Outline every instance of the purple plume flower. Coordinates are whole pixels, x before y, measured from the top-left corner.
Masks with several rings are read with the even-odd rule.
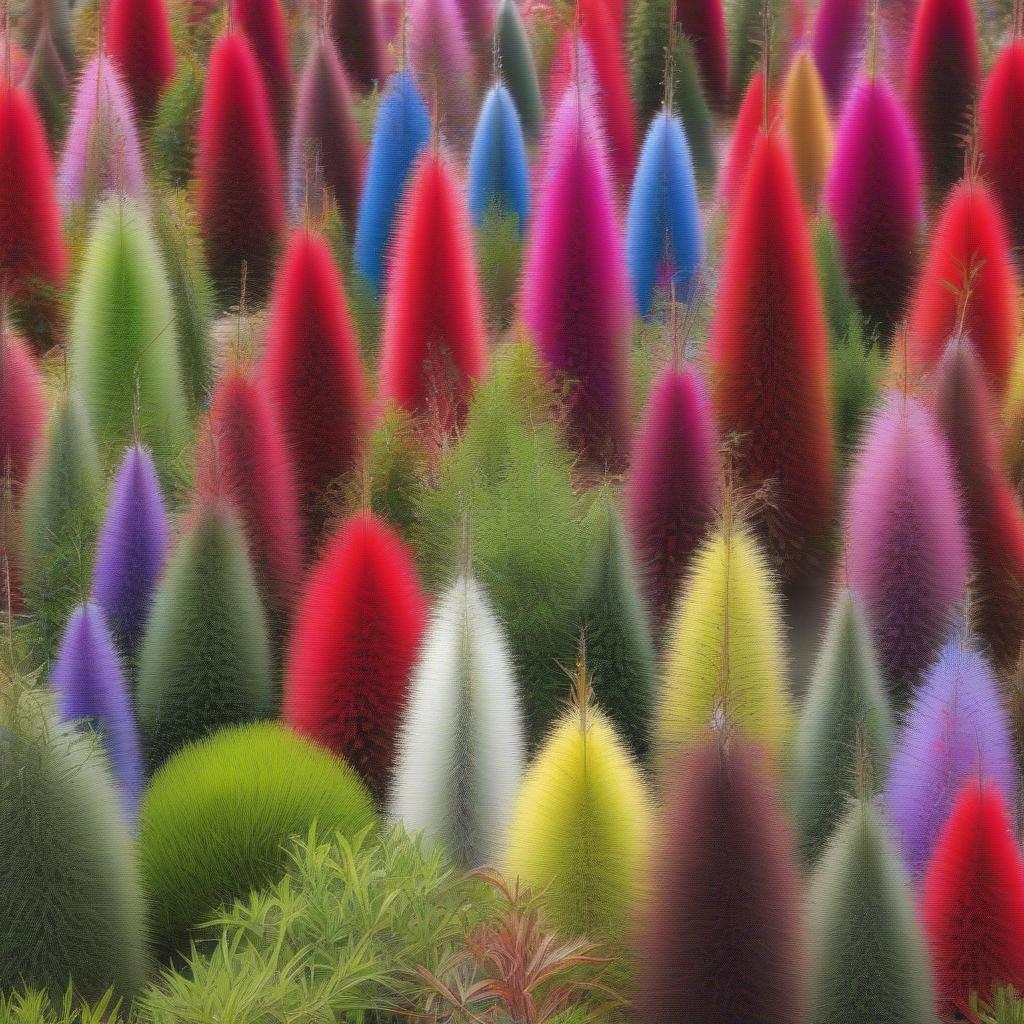
[[[1010,809],[1016,806],[1016,767],[1010,730],[993,671],[981,656],[954,640],[945,646],[912,701],[889,770],[885,803],[899,849],[914,880],[920,879],[963,783],[972,776],[985,776],[998,786]]]
[[[868,10],[866,0],[822,0],[815,18],[812,47],[813,56],[833,112],[841,109],[852,77],[860,62],[866,42],[868,23]]]
[[[169,544],[169,526],[154,464],[147,450],[137,444],[127,450],[114,482],[102,531],[99,539],[93,577],[93,598],[102,609],[126,659],[134,662],[149,612],[157,579],[163,567]]]
[[[100,734],[128,818],[133,819],[144,788],[144,778],[139,740],[125,681],[111,635],[100,608],[92,602],[74,608],[67,625],[58,656],[51,671],[50,681],[57,694],[57,712],[62,721],[85,722]]]
[[[98,54],[87,64],[78,81],[65,145],[57,176],[60,199],[64,210],[93,202],[106,192],[114,192],[134,198],[142,198],[145,183],[142,155],[130,97],[117,69],[106,54]]]

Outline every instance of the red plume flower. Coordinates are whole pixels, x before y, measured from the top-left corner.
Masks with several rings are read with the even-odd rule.
[[[912,369],[919,371],[931,369],[940,359],[951,335],[957,332],[962,301],[966,303],[963,331],[971,341],[991,384],[1000,395],[1006,388],[1021,327],[1015,274],[1010,255],[1010,244],[1002,216],[985,183],[968,178],[958,184],[947,198],[931,242],[927,261],[918,283],[911,316],[908,353]]]
[[[198,146],[196,163],[198,212],[211,271],[222,297],[238,298],[243,261],[246,265],[250,292],[261,298],[269,283],[277,253],[277,242],[285,226],[281,168],[265,90],[255,57],[245,36],[237,31],[220,37],[212,49],[198,131]]]
[[[1013,824],[999,787],[987,780],[972,779],[964,785],[940,838],[923,883],[922,908],[943,1019],[964,1013],[969,1020],[969,1003],[972,992],[984,1000],[990,999],[994,988],[1007,985],[1024,991],[1024,865],[1013,834]]]
[[[246,536],[250,560],[275,629],[280,630],[288,623],[302,572],[301,526],[289,453],[275,411],[260,382],[238,368],[232,367],[220,378],[211,402],[209,432],[199,453],[197,481],[204,508],[213,495],[219,495],[232,505]]]
[[[833,457],[826,328],[807,226],[788,150],[778,133],[762,133],[755,146],[727,242],[709,351],[717,369],[715,396],[720,429],[738,435],[734,462],[739,481],[755,489],[768,484],[771,491],[761,515],[775,563],[787,579],[804,574],[821,554],[821,545],[831,525],[834,504]]]
[[[989,76],[980,101],[980,139],[985,175],[991,181],[993,190],[1000,203],[1016,250],[1024,249],[1024,39],[1015,38],[1002,50]]]
[[[64,283],[68,267],[67,255],[61,231],[61,216],[54,185],[54,170],[43,126],[31,96],[25,90],[0,85],[0,272],[17,321],[28,338],[37,349],[46,349],[56,341],[59,322],[57,293]]]
[[[968,536],[971,577],[970,614],[998,669],[1004,670],[1016,665],[1024,638],[1024,519],[1017,498],[1001,469],[999,441],[991,393],[970,341],[956,338],[951,341],[938,369],[937,416],[948,440],[963,501]]]
[[[175,70],[175,55],[168,11],[164,0],[111,0],[107,10],[105,44],[109,54],[117,66],[131,95],[137,119],[141,122],[149,120],[155,111],[161,93],[173,77]]]
[[[764,77],[760,70],[752,75],[738,113],[727,156],[723,163],[719,189],[722,199],[728,204],[734,202],[740,195],[750,163],[751,155],[761,132],[765,117]],[[776,108],[776,98],[773,94],[770,98],[769,120],[774,119]]]
[[[425,154],[411,182],[393,247],[380,366],[380,397],[410,412],[436,414],[443,429],[450,429],[461,419],[473,382],[485,374],[487,354],[481,297],[465,204],[449,162],[436,151]]]
[[[358,770],[379,802],[386,794],[393,765],[396,734],[405,709],[410,674],[416,659],[425,623],[426,605],[411,556],[396,535],[380,520],[365,512],[347,521],[331,539],[311,575],[297,613],[285,675],[283,718],[299,731],[330,747]]]
[[[271,304],[263,373],[292,457],[300,505],[306,526],[306,550],[316,543],[329,516],[330,492],[358,463],[369,424],[370,410],[367,386],[339,275],[324,241],[303,229],[294,233],[276,279]]]
[[[292,78],[288,31],[280,0],[230,0],[237,25],[248,39],[261,70],[272,112],[279,131],[284,131],[288,121],[292,95]]]

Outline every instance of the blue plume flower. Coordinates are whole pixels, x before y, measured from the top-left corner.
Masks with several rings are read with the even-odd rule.
[[[521,121],[512,96],[503,85],[497,84],[486,95],[476,127],[468,164],[469,208],[475,224],[479,226],[488,208],[494,203],[507,213],[514,213],[518,216],[520,236],[523,231],[529,207],[529,172]]]
[[[627,260],[637,307],[643,317],[649,316],[655,287],[663,274],[674,282],[677,299],[689,299],[704,253],[703,233],[692,159],[683,127],[678,118],[663,110],[652,122],[643,146],[634,180],[627,217]]]
[[[430,137],[430,115],[412,77],[406,70],[393,76],[380,102],[358,215],[354,244],[355,266],[379,295],[384,274],[387,245],[411,169],[418,155],[428,144]]]
[[[101,739],[128,818],[133,821],[144,786],[144,778],[139,740],[125,681],[111,635],[101,610],[95,603],[88,603],[75,608],[68,622],[58,656],[51,672],[50,681],[57,695],[57,712],[62,721],[75,722],[95,730]]]

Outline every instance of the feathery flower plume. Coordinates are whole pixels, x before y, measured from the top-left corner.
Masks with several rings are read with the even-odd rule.
[[[782,89],[781,105],[786,137],[790,148],[797,180],[807,208],[812,211],[816,208],[819,195],[828,173],[832,155],[832,135],[827,102],[821,79],[810,51],[802,47],[793,58]]]
[[[500,64],[502,80],[515,101],[525,136],[531,142],[536,141],[543,126],[543,106],[536,66],[529,38],[524,25],[517,0],[501,0],[497,11],[495,27],[495,46]]]
[[[529,166],[521,123],[512,95],[500,82],[488,92],[480,112],[469,157],[468,170],[468,204],[475,226],[480,226],[488,212],[495,211],[502,215],[514,214],[517,218],[519,234],[523,235],[529,210],[530,194]]]
[[[979,138],[985,176],[1001,206],[1015,250],[1024,250],[1024,39],[1015,36],[1000,52],[985,84],[979,106]]]
[[[169,15],[165,0],[111,0],[106,9],[104,44],[107,52],[120,72],[132,99],[136,118],[143,123],[149,122],[155,112],[161,94],[174,76],[176,62]]]
[[[262,75],[271,112],[279,134],[286,131],[291,109],[292,95],[292,74],[288,27],[280,0],[228,0],[235,26],[248,38]]]
[[[366,93],[376,85],[383,86],[388,70],[388,62],[380,16],[379,4],[366,2],[362,0],[330,0],[331,19],[330,24],[331,32],[346,69],[357,89]]]
[[[866,0],[822,0],[814,19],[812,46],[813,57],[832,110],[837,113],[843,108],[849,87],[855,75],[868,39],[868,8]]]

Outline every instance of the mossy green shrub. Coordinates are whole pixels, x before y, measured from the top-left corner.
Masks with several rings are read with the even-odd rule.
[[[186,951],[190,933],[213,917],[220,907],[248,897],[252,890],[275,884],[288,865],[287,843],[292,836],[306,836],[314,823],[327,832],[352,837],[375,821],[371,798],[354,771],[341,759],[277,723],[258,723],[227,728],[180,751],[155,774],[141,807],[138,825],[142,873],[150,901],[154,934],[163,952]]]
[[[149,155],[156,177],[172,188],[185,188],[192,177],[199,117],[203,93],[204,77],[202,69],[195,59],[181,57],[173,78],[161,96],[149,134]]]
[[[4,680],[0,697],[0,992],[28,986],[60,995],[71,982],[83,997],[97,1000],[110,987],[123,996],[134,994],[145,982],[148,959],[145,906],[132,841],[98,738],[56,723],[47,697],[17,681]]]

